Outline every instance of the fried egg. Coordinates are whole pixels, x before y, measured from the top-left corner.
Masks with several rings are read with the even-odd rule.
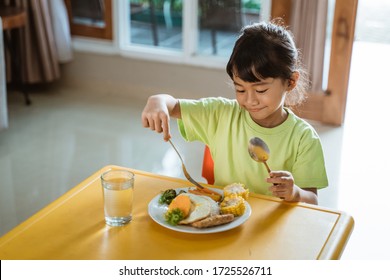
[[[212,208],[211,204],[209,200],[203,196],[195,195],[190,193],[182,194],[182,195],[186,195],[189,196],[192,205],[191,206],[190,214],[184,219],[179,222],[179,224],[190,224],[196,221],[203,219],[207,217],[211,214],[212,210]]]
[[[214,201],[211,197],[205,196],[201,196],[203,197],[209,201],[211,206],[211,211],[210,216],[216,215],[220,214],[220,207],[216,201]]]

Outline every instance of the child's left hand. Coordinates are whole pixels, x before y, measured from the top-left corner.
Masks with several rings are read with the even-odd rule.
[[[267,178],[267,182],[273,184],[269,189],[272,193],[274,196],[282,198],[287,201],[295,201],[299,191],[297,186],[295,186],[294,179],[291,173],[287,171],[271,171],[270,176],[270,178]]]

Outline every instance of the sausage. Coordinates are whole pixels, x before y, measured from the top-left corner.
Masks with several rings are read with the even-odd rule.
[[[195,222],[190,225],[197,228],[204,228],[211,227],[228,223],[234,220],[234,215],[232,214],[222,214],[220,215],[216,215],[210,216],[206,218]]]

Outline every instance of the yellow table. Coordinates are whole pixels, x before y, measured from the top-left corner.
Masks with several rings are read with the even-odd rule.
[[[112,259],[116,260],[125,259],[149,260],[154,259],[184,260],[191,259],[339,259],[353,229],[353,219],[345,213],[302,203],[288,203],[275,198],[255,194],[251,194],[248,201],[252,209],[252,215],[244,224],[228,231],[206,234],[192,234],[173,231],[161,226],[152,220],[148,214],[148,204],[161,190],[191,186],[187,181],[126,168],[135,173],[135,204],[133,210],[133,221],[124,227],[110,227],[105,224],[103,209],[103,199],[99,175],[106,170],[121,168],[117,166],[106,166],[85,180],[55,201],[0,238],[0,260],[13,259]]]

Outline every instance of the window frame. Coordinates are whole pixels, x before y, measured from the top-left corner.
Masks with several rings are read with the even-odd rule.
[[[93,27],[80,29],[75,23],[73,29],[70,21],[73,38],[73,45],[76,51],[90,52],[110,55],[115,54],[130,58],[167,63],[186,65],[224,70],[228,61],[228,57],[199,54],[197,53],[199,29],[197,16],[198,0],[183,0],[183,48],[180,50],[172,50],[160,47],[140,45],[132,45],[126,40],[129,39],[130,29],[128,22],[128,16],[130,12],[129,0],[104,0],[106,5],[110,8],[110,12],[104,13],[107,17],[107,27],[111,27],[109,37],[100,36]],[[262,0],[262,7],[261,17],[265,20],[269,19],[271,7],[271,0]],[[65,0],[68,10],[71,11],[70,0]],[[69,12],[69,18],[71,21],[71,12]],[[108,22],[112,23],[108,26]]]
[[[166,63],[186,65],[224,70],[229,57],[199,54],[197,53],[198,41],[198,31],[199,33],[197,18],[198,0],[183,0],[183,48],[180,50],[172,50],[153,46],[137,45],[131,45],[126,41],[130,32],[128,21],[129,9],[128,0],[116,0],[118,1],[104,0],[112,3],[111,18],[116,20],[112,20],[112,40],[108,41],[98,37],[72,33],[72,35],[76,35],[73,39],[73,45],[76,50],[87,52],[92,52],[104,54],[118,54],[122,56],[136,59],[153,61]],[[266,20],[270,0],[265,0],[266,4],[262,16]]]
[[[129,37],[125,35],[130,33],[130,28],[127,20],[130,13],[129,6],[126,0],[115,1],[115,3],[118,21],[118,28],[117,32],[119,53],[126,57],[170,63],[192,65],[211,68],[224,69],[228,60],[228,57],[221,57],[210,55],[201,55],[197,54],[198,36],[198,27],[197,18],[198,0],[183,0],[183,46],[181,50],[172,50],[153,46],[137,45],[132,45],[125,39]]]
[[[71,33],[72,35],[103,39],[108,40],[113,40],[113,29],[112,4],[112,0],[104,0],[105,10],[104,14],[104,18],[105,26],[103,27],[89,26],[87,25],[74,23],[72,20],[72,7],[71,0],[64,0],[68,13],[69,22]],[[113,4],[115,5],[116,0]]]

